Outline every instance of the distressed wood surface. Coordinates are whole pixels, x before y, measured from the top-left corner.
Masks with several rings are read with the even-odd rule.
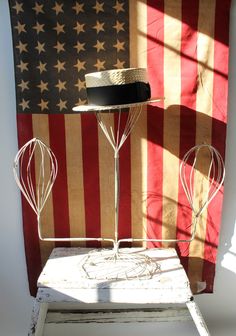
[[[57,324],[62,323],[118,323],[155,322],[178,321],[183,321],[192,319],[186,307],[173,308],[167,307],[169,308],[141,309],[124,309],[118,310],[120,309],[101,310],[103,309],[95,310],[74,310],[70,311],[66,310],[58,311],[49,311],[45,323],[53,323]]]
[[[149,257],[153,261],[159,265],[161,269],[153,273],[151,279],[133,279],[107,280],[87,279],[82,269],[83,262],[88,253],[92,249],[82,248],[56,248],[53,251],[38,280],[38,286],[42,297],[48,296],[48,300],[52,301],[56,300],[57,295],[61,301],[71,301],[76,300],[82,302],[94,303],[97,302],[123,302],[138,303],[185,302],[191,298],[192,294],[190,288],[188,279],[184,270],[174,249],[149,249],[135,248],[125,249],[130,253],[141,254]]]
[[[209,336],[210,334],[206,324],[200,311],[195,301],[193,300],[189,301],[191,302],[186,302],[186,304],[188,308],[194,322],[198,331],[200,336]]]
[[[44,301],[52,303],[59,302],[74,302],[91,304],[98,303],[118,303],[151,304],[156,304],[181,303],[185,303],[190,300],[192,296],[191,292],[186,291],[181,289],[175,290],[171,289],[167,290],[155,289],[129,289],[119,288],[110,290],[106,288],[100,289],[85,289],[63,288],[52,289],[48,288],[40,288],[38,291],[42,302]]]
[[[210,335],[202,316],[194,300],[186,274],[174,249],[149,249],[137,248],[121,249],[122,253],[130,253],[147,257],[151,265],[157,265],[150,277],[135,277],[128,279],[123,278],[117,279],[88,279],[84,271],[84,263],[87,259],[92,249],[84,248],[55,248],[45,266],[38,280],[38,290],[35,307],[33,315],[30,336],[42,336],[45,323],[49,324],[109,323],[148,322],[175,321],[187,320],[192,318],[196,326],[200,336],[206,336]],[[55,309],[57,304],[64,304],[69,307],[75,304],[82,304],[85,308],[65,309]],[[117,309],[116,304],[126,305],[126,309]],[[107,304],[113,305],[112,308],[106,308]],[[132,308],[127,305],[138,305]],[[144,304],[146,308],[138,306]],[[53,305],[53,309],[46,310]],[[171,303],[175,307],[169,307]]]
[[[30,328],[28,335],[29,336],[42,336],[43,334],[44,327],[47,314],[48,310],[48,306],[49,306],[47,302],[41,302],[41,299],[38,300],[38,296],[37,296],[34,302],[34,304],[32,312]]]

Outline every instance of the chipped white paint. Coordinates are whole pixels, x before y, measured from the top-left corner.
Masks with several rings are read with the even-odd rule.
[[[54,324],[67,323],[127,323],[140,322],[144,323],[149,322],[153,323],[154,322],[179,321],[185,321],[191,319],[188,309],[185,307],[181,307],[177,308],[168,308],[168,310],[163,308],[137,309],[112,309],[101,310],[103,309],[95,310],[94,309],[88,310],[79,310],[69,311],[65,310],[59,311],[49,311],[45,323],[49,324],[54,323]]]
[[[186,302],[186,304],[192,317],[192,318],[194,321],[200,336],[206,336],[210,335],[209,331],[204,320],[200,311],[195,301],[193,300],[189,302]]]
[[[87,248],[57,248],[53,251],[38,280],[38,291],[35,308],[33,314],[30,336],[43,336],[43,323],[95,323],[142,322],[179,321],[188,319],[192,316],[200,336],[210,335],[198,308],[194,301],[187,276],[174,249],[149,249],[137,248],[121,249],[121,253],[129,253],[142,254],[158,265],[150,278],[145,277],[114,280],[87,279],[83,268],[84,262],[91,250]],[[56,304],[63,304],[70,306],[77,303],[86,306],[83,310],[77,308],[66,310],[55,310]],[[111,304],[115,307],[121,303],[129,306],[135,304],[140,306],[124,309],[105,308],[105,304]],[[139,308],[144,303],[146,307],[151,304],[152,308]],[[99,309],[93,309],[95,303]],[[50,311],[52,303],[54,308]],[[174,303],[176,307],[169,306]],[[186,306],[180,308],[180,304]]]
[[[37,298],[39,297],[37,296],[34,303],[32,314],[30,329],[28,336],[42,336],[46,317],[47,316],[48,308],[48,303],[46,302],[42,302],[41,298]]]

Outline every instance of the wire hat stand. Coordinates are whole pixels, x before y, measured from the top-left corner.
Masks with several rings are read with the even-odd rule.
[[[57,160],[51,149],[39,139],[34,138],[27,142],[18,152],[15,158],[13,170],[16,182],[23,194],[37,216],[38,234],[40,239],[44,241],[90,241],[109,242],[113,245],[113,249],[92,250],[85,259],[81,266],[84,273],[87,278],[106,279],[136,279],[150,278],[155,273],[160,271],[158,264],[152,262],[152,259],[141,254],[129,253],[129,249],[120,249],[121,242],[161,242],[172,243],[191,242],[195,236],[199,219],[204,211],[220,189],[223,183],[225,174],[223,159],[219,153],[213,146],[206,144],[197,145],[189,150],[185,155],[180,166],[180,179],[185,193],[193,213],[193,219],[191,227],[191,236],[187,239],[177,239],[174,237],[170,239],[129,238],[119,239],[119,206],[120,192],[119,151],[132,131],[142,111],[143,103],[129,104],[123,106],[101,107],[87,107],[85,112],[94,112],[100,127],[114,151],[115,206],[114,221],[114,237],[97,238],[79,237],[65,237],[61,238],[53,237],[44,237],[41,222],[41,214],[56,179],[58,169]],[[203,170],[204,180],[204,188],[197,190],[194,181],[199,170]],[[114,126],[113,112],[116,112],[116,125]],[[197,202],[195,201],[199,196],[201,200]],[[75,108],[81,108],[83,111],[84,106]]]
[[[89,241],[110,242],[113,247],[112,249],[93,250],[88,255],[82,266],[83,271],[88,278],[114,279],[141,278],[150,278],[158,269],[157,265],[148,256],[129,253],[129,249],[125,249],[119,250],[119,246],[122,240],[118,239],[119,206],[120,192],[119,151],[132,131],[142,111],[143,106],[148,103],[154,103],[162,99],[154,99],[154,100],[142,103],[127,104],[122,106],[100,107],[86,106],[86,111],[81,112],[94,112],[98,123],[112,148],[114,152],[114,175],[115,189],[114,237],[99,237],[95,238],[83,237],[45,237],[43,233],[43,227],[41,223],[41,214],[54,184],[57,175],[58,167],[56,158],[51,149],[38,138],[34,138],[27,142],[18,152],[15,158],[13,170],[16,182],[23,194],[37,216],[38,235],[41,241]],[[114,111],[116,116],[116,126],[114,119]],[[34,173],[34,167],[37,172],[37,174]],[[78,107],[83,110],[84,107]]]
[[[89,113],[93,112],[95,114],[98,124],[100,127],[112,148],[114,153],[114,205],[115,209],[114,214],[114,238],[103,239],[112,242],[113,246],[113,254],[116,259],[119,252],[119,246],[123,239],[118,239],[119,229],[119,212],[120,190],[120,181],[119,158],[119,154],[122,147],[134,128],[137,121],[145,105],[154,104],[164,99],[162,98],[155,98],[144,102],[116,105],[105,106],[93,105],[83,105],[74,107],[73,110],[80,113]]]
[[[129,253],[129,249],[120,249],[120,243],[127,240],[119,239],[119,215],[120,193],[120,181],[119,158],[119,154],[122,147],[134,128],[137,121],[143,109],[144,105],[162,100],[158,98],[147,102],[120,105],[104,106],[94,106],[88,105],[75,107],[73,110],[81,113],[92,112],[95,114],[98,124],[112,148],[114,153],[114,227],[114,239],[108,239],[104,238],[103,240],[112,242],[113,249],[92,250],[84,260],[83,269],[88,278],[105,279],[115,279],[115,280],[136,278],[139,279],[149,278],[159,270],[159,266],[155,263],[147,256],[139,254],[135,254]]]
[[[114,200],[115,204],[114,223],[114,233],[113,248],[114,256],[117,260],[118,257],[120,241],[118,237],[119,233],[119,215],[120,193],[120,156],[119,154],[122,147],[134,128],[137,121],[142,111],[142,106],[141,104],[130,108],[124,111],[124,110],[120,108],[117,110],[108,110],[107,114],[99,110],[95,113],[98,123],[101,129],[106,137],[114,152]],[[113,117],[115,115],[116,117],[116,122]]]

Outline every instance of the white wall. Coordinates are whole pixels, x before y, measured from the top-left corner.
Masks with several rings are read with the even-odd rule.
[[[20,197],[19,192],[13,180],[12,169],[12,161],[17,151],[15,95],[13,61],[10,23],[7,0],[0,0],[0,112],[1,116],[0,125],[0,336],[26,336],[32,305],[32,300],[29,294],[28,290],[21,221]],[[236,329],[236,229],[235,221],[236,217],[236,105],[236,23],[236,0],[232,0],[230,40],[231,41],[230,58],[229,101],[226,165],[225,195],[224,200],[223,217],[215,285],[215,293],[211,295],[199,295],[196,299],[213,335],[218,336],[228,336],[235,335]],[[154,327],[153,334],[158,331],[167,336],[177,332],[182,335],[196,335],[191,331],[191,324],[183,325],[177,328],[174,324],[169,326]],[[143,328],[138,328],[140,334],[146,331],[147,325]],[[82,332],[87,336],[91,330],[87,328]],[[115,334],[123,333],[121,329],[117,328]],[[132,333],[135,329],[130,330],[126,327],[125,331]],[[106,334],[101,328],[101,333]],[[94,331],[94,335],[99,333]]]
[[[12,178],[12,161],[15,155],[17,148],[16,128],[15,101],[13,61],[11,35],[7,0],[0,0],[0,114],[2,119],[0,122],[0,208],[0,336],[22,336],[27,334],[26,329],[28,322],[28,316],[30,316],[32,298],[31,300],[28,291],[22,231],[21,227],[20,200],[19,193]]]

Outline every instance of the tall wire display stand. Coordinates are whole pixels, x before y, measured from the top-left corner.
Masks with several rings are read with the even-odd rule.
[[[119,155],[121,148],[131,133],[142,111],[143,107],[145,103],[141,103],[129,104],[122,105],[102,106],[87,105],[74,107],[73,110],[82,113],[89,113],[94,112],[98,123],[103,132],[112,148],[114,152],[114,178],[115,186],[114,190],[115,202],[114,225],[114,232],[113,247],[114,255],[116,256],[118,252],[120,239],[118,239],[119,229],[119,212],[120,190],[120,182],[119,159]],[[121,119],[125,113],[126,119],[125,125],[122,129],[121,123]],[[117,126],[115,131],[113,115],[117,114]],[[156,99],[151,101],[152,103],[160,101],[160,99]]]
[[[82,113],[89,113],[93,112],[95,114],[98,124],[106,137],[114,152],[114,198],[115,202],[114,206],[115,210],[114,215],[114,239],[112,240],[113,246],[113,250],[104,249],[99,252],[95,250],[91,252],[84,264],[83,268],[88,278],[104,279],[102,278],[116,279],[145,278],[149,278],[157,271],[158,265],[145,255],[129,253],[128,248],[121,252],[119,248],[122,239],[119,239],[119,214],[120,192],[120,181],[119,158],[119,154],[122,147],[134,128],[137,121],[142,111],[144,105],[155,103],[160,101],[163,99],[154,99],[150,101],[130,104],[105,106],[98,106],[86,105],[73,108],[74,111]],[[117,115],[117,121],[115,128],[113,115]],[[126,117],[125,125],[122,125],[122,117]]]

